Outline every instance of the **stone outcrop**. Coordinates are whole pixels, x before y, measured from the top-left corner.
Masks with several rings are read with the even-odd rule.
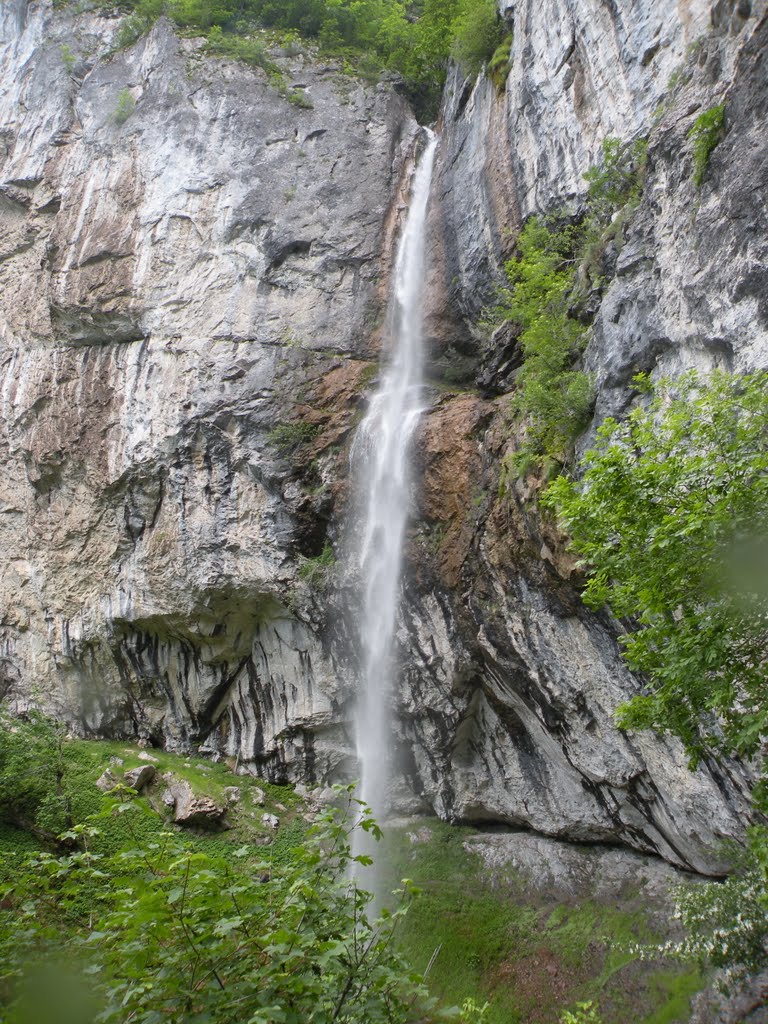
[[[314,783],[353,775],[354,580],[320,557],[331,539],[342,554],[348,443],[375,369],[391,258],[417,126],[392,85],[366,86],[304,56],[274,56],[313,108],[291,106],[259,70],[205,55],[198,40],[179,39],[164,20],[132,46],[112,54],[119,18],[52,10],[50,3],[13,0],[0,8],[0,546],[0,693],[19,706],[40,703],[82,733],[132,737],[173,748],[223,752],[238,759],[238,771]],[[434,398],[415,449],[421,475],[398,640],[402,671],[397,713],[398,805],[475,823],[497,822],[582,842],[621,843],[706,872],[723,868],[713,847],[743,827],[747,787],[735,766],[688,768],[678,743],[615,729],[613,711],[640,686],[620,661],[617,623],[582,608],[574,564],[520,487],[498,498],[499,465],[511,442],[505,408],[520,356],[512,329],[489,335],[477,326],[527,215],[581,203],[585,172],[606,136],[650,138],[646,189],[598,301],[586,361],[598,384],[597,417],[626,408],[628,379],[639,369],[660,373],[690,365],[750,367],[768,363],[764,136],[766,3],[648,0],[623,7],[594,0],[519,0],[502,6],[514,37],[506,86],[448,78],[429,232],[430,271],[426,299]],[[728,131],[699,190],[693,187],[688,132],[698,112],[725,100]]]
[[[128,770],[124,774],[124,781],[126,785],[140,792],[150,784],[154,779],[157,772],[153,764],[145,764]]]
[[[174,778],[168,784],[168,798],[162,801],[173,807],[173,822],[182,826],[209,830],[223,827],[226,808],[218,805],[208,796],[195,794],[188,781]]]

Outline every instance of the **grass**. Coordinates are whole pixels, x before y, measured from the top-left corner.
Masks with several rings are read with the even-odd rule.
[[[725,129],[725,104],[720,104],[712,107],[702,113],[695,121],[688,134],[693,144],[693,178],[696,188],[700,188],[704,180],[712,152],[723,138]]]
[[[563,1009],[581,1001],[595,1001],[605,1024],[669,1024],[687,1019],[689,998],[703,983],[696,971],[683,971],[675,965],[641,961],[629,946],[656,938],[641,911],[593,902],[563,904],[528,891],[522,879],[511,872],[492,880],[484,876],[479,858],[463,848],[471,830],[430,821],[428,841],[411,843],[404,829],[394,831],[385,840],[393,887],[404,874],[423,890],[421,897],[402,925],[399,941],[403,952],[417,970],[424,971],[435,950],[439,950],[427,978],[432,992],[446,1004],[461,1002],[467,995],[490,1004],[484,1024],[556,1024]]]
[[[220,805],[226,802],[224,788],[237,785],[241,793],[240,803],[228,806],[227,819],[233,827],[225,831],[206,834],[184,830],[189,843],[212,855],[228,856],[234,848],[245,843],[257,843],[267,837],[273,842],[276,857],[284,858],[286,853],[306,831],[307,824],[300,815],[305,806],[289,786],[278,786],[250,776],[235,776],[227,762],[206,761],[199,756],[186,756],[153,749],[147,751],[156,761],[157,782],[135,799],[140,813],[127,816],[104,813],[105,799],[94,783],[108,767],[119,781],[126,770],[147,763],[139,757],[141,749],[125,742],[74,740],[63,745],[64,772],[63,784],[74,822],[79,824],[92,815],[100,815],[96,824],[100,833],[93,841],[94,851],[109,855],[133,840],[144,843],[156,840],[168,827],[169,812],[160,799],[165,783],[160,776],[171,771],[176,778],[186,780],[195,792],[206,795]],[[14,854],[26,855],[40,848],[40,843],[30,834],[0,822],[0,856],[4,863],[12,860]],[[282,823],[276,833],[262,822],[263,813],[276,814]],[[123,764],[115,764],[114,758],[122,759]]]

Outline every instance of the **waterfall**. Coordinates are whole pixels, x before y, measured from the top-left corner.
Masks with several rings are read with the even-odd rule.
[[[352,460],[364,507],[364,523],[359,546],[359,566],[363,590],[360,623],[361,676],[356,717],[356,741],[360,780],[360,798],[372,807],[378,822],[388,814],[387,788],[390,780],[391,722],[390,704],[395,680],[393,643],[399,597],[403,542],[409,506],[409,445],[423,408],[422,385],[422,299],[424,283],[424,241],[426,217],[437,137],[427,129],[428,141],[413,175],[410,203],[397,251],[388,321],[389,363],[353,443]],[[361,841],[354,852],[370,852]],[[366,887],[376,889],[366,878]]]

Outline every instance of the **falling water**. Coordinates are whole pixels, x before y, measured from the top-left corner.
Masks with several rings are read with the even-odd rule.
[[[360,630],[362,676],[358,700],[356,738],[362,800],[371,806],[379,822],[388,812],[389,755],[391,747],[390,699],[394,681],[393,642],[397,610],[404,535],[408,510],[409,483],[408,460],[410,442],[422,410],[422,300],[424,281],[424,240],[426,216],[437,137],[427,129],[429,139],[413,176],[411,200],[396,258],[390,313],[390,362],[355,439],[352,456],[363,493],[365,514],[359,561],[364,593]],[[366,887],[376,889],[375,883],[366,877]],[[364,842],[355,851],[363,852]]]

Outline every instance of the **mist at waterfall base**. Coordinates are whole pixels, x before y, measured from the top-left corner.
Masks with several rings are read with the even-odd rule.
[[[425,226],[437,137],[426,128],[427,141],[412,177],[410,202],[396,255],[384,358],[388,361],[379,386],[355,437],[351,455],[354,478],[360,494],[362,529],[357,556],[362,591],[359,630],[361,672],[355,721],[359,782],[358,798],[371,807],[378,823],[386,819],[389,810],[388,791],[391,777],[392,731],[391,703],[396,681],[394,638],[400,594],[403,545],[409,507],[410,478],[409,465],[410,443],[423,409],[422,364],[423,289],[425,274]],[[354,856],[368,855],[375,861],[372,867],[357,866],[357,876],[362,886],[381,898],[375,843],[367,833],[357,830],[353,846]]]

